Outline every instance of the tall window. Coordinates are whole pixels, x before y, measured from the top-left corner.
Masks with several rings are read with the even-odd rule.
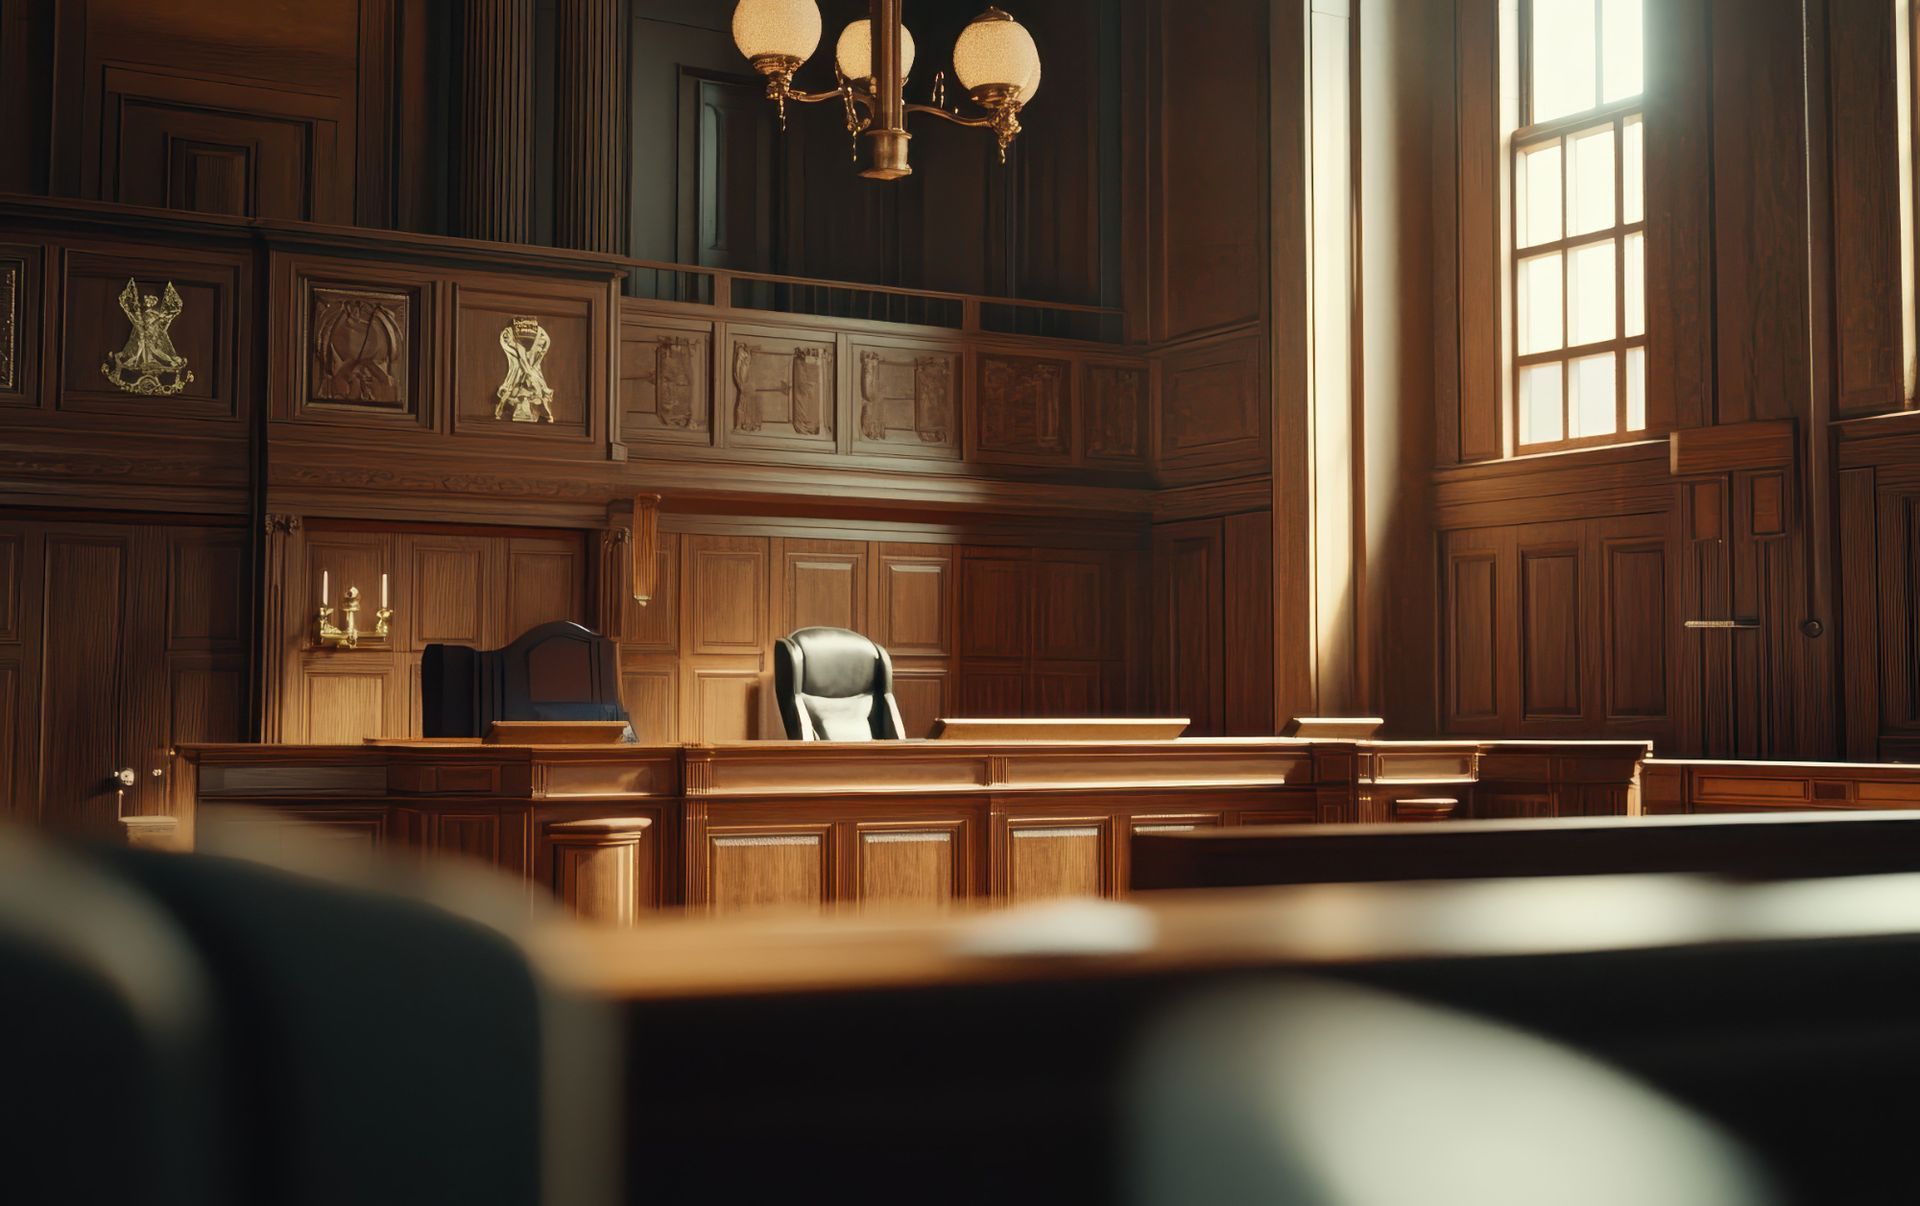
[[[1521,11],[1522,72],[1521,127],[1513,136],[1513,393],[1517,410],[1517,445],[1521,452],[1608,441],[1645,427],[1645,341],[1643,131],[1643,0],[1524,0]]]

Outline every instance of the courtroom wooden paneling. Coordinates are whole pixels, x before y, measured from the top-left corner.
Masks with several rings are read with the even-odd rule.
[[[1803,96],[1805,43],[1799,6],[1774,2],[1750,5],[1731,0],[1715,0],[1713,55],[1714,233],[1716,282],[1716,419],[1721,422],[1790,417],[1803,409],[1810,379],[1806,180],[1808,147]]]
[[[769,612],[772,579],[769,538],[688,534],[683,538],[681,571],[685,585],[681,609],[682,739],[696,741],[742,740],[775,733],[778,722],[771,698]]]
[[[836,871],[831,826],[823,823],[757,824],[709,825],[705,830],[699,875],[689,875],[689,882],[700,886],[694,900],[720,912],[754,908],[810,906],[830,903],[838,898],[834,881]]]
[[[1844,748],[1849,759],[1909,761],[1920,754],[1920,609],[1915,608],[1916,588],[1920,586],[1920,452],[1911,436],[1911,420],[1904,417],[1889,431],[1854,430],[1842,443],[1837,502],[1839,562],[1848,569],[1839,578],[1844,659],[1840,671]]]
[[[1271,405],[1266,388],[1265,342],[1256,335],[1244,335],[1181,345],[1165,353],[1160,365],[1160,404],[1157,410],[1156,460],[1163,480],[1180,482],[1231,477],[1239,473],[1264,471],[1270,461],[1269,440]]]
[[[972,870],[977,861],[972,846],[971,823],[967,818],[925,821],[863,821],[854,823],[852,836],[855,845],[854,898],[862,903],[940,905],[971,893]]]
[[[1501,249],[1502,123],[1514,104],[1500,92],[1518,72],[1501,58],[1516,48],[1502,46],[1502,12],[1495,0],[1462,0],[1454,6],[1455,95],[1447,99],[1457,124],[1448,134],[1457,152],[1452,171],[1441,176],[1451,186],[1450,209],[1457,221],[1457,231],[1436,232],[1436,243],[1452,234],[1457,253],[1450,364],[1458,373],[1438,391],[1437,462],[1442,465],[1483,460],[1503,454],[1509,422],[1505,418],[1501,347],[1503,253]]]
[[[610,392],[605,363],[609,324],[605,315],[606,301],[591,288],[532,289],[524,281],[499,291],[463,281],[455,286],[452,394],[453,429],[458,434],[513,441],[518,446],[534,440],[588,443],[605,437],[605,401]],[[538,350],[539,331],[551,341],[538,365],[551,394],[544,405],[535,405],[532,418],[522,418],[516,406],[500,394],[515,378],[515,360],[503,350],[511,343]]]
[[[878,797],[866,799],[798,795],[792,798],[692,804],[688,819],[687,904],[720,912],[772,906],[810,906],[840,902],[863,904],[940,904],[984,893],[986,886],[985,805],[957,799]]]
[[[960,419],[965,410],[961,396],[962,358],[952,350],[871,337],[848,340],[849,372],[855,384],[852,400],[851,447],[856,452],[952,460],[961,457]]]
[[[620,334],[619,410],[621,439],[636,442],[659,442],[710,446],[714,440],[712,371],[713,353],[713,324],[649,316],[631,299],[625,299]]]
[[[831,334],[729,324],[725,329],[723,352],[726,375],[721,397],[726,419],[719,426],[727,447],[775,449],[792,452],[832,452],[839,448],[841,397],[837,342]]]
[[[62,12],[61,51],[52,61],[52,184],[57,192],[154,206],[341,223],[353,221],[362,9],[383,10],[389,6],[369,0],[331,0],[304,10],[297,22],[273,7],[241,11],[215,4],[148,6],[121,0],[86,0]],[[262,47],[285,48],[270,67],[259,62]]]
[[[1226,656],[1222,602],[1223,530],[1219,520],[1207,520],[1156,526],[1152,554],[1155,596],[1153,618],[1154,708],[1165,715],[1189,717],[1193,734],[1220,733],[1224,717]]]
[[[766,538],[690,535],[684,539],[683,572],[688,585],[689,604],[681,614],[686,630],[683,646],[694,655],[748,655],[759,658],[767,637],[768,544]]]
[[[1275,616],[1272,567],[1274,552],[1272,512],[1260,511],[1228,516],[1222,521],[1222,635],[1224,651],[1222,662],[1222,717],[1224,731],[1231,735],[1258,735],[1276,732],[1278,723],[1288,718],[1275,715],[1274,658]]]
[[[978,357],[978,385],[973,420],[969,427],[970,455],[976,460],[1047,465],[1071,465],[1075,455],[1077,398],[1072,363],[1064,359],[1012,356],[995,353]]]
[[[284,311],[304,335],[297,343],[275,340],[269,349],[279,386],[274,417],[333,423],[361,430],[394,426],[435,428],[440,422],[441,375],[431,369],[438,359],[440,334],[436,318],[440,295],[423,276],[362,264],[336,276],[333,265],[322,262],[281,261],[274,265],[283,290]]]
[[[1712,422],[1713,385],[1713,158],[1710,154],[1713,80],[1707,65],[1713,29],[1711,0],[1671,0],[1646,8],[1647,102],[1643,155],[1647,213],[1660,216],[1646,228],[1647,381],[1646,396],[1648,427],[1654,432]]]
[[[1901,329],[1913,319],[1910,297],[1903,308],[1903,275],[1909,278],[1914,265],[1903,265],[1902,224],[1913,221],[1901,204],[1912,205],[1912,181],[1903,188],[1899,176],[1910,155],[1899,143],[1901,93],[1913,83],[1898,77],[1903,61],[1911,72],[1912,34],[1876,5],[1839,3],[1827,9],[1828,52],[1835,65],[1830,77],[1833,252],[1835,327],[1836,411],[1844,415],[1896,410],[1905,405],[1908,386],[1902,353],[1917,333]],[[1896,53],[1904,37],[1907,54]],[[1904,253],[1912,255],[1910,239]]]
[[[1152,140],[1158,241],[1153,250],[1154,331],[1162,340],[1262,318],[1266,285],[1267,195],[1268,32],[1264,13],[1229,4],[1195,7],[1163,2],[1155,4],[1148,39],[1156,135]]]
[[[352,156],[352,120],[347,101],[249,83],[196,79],[116,66],[104,68],[99,193],[102,198],[132,204],[218,214],[342,222],[351,217],[353,176],[341,161]]]
[[[0,243],[0,407],[38,407],[43,403],[37,384],[41,353],[40,332],[43,305],[44,251],[39,245]]]
[[[1150,456],[1150,409],[1151,369],[1145,364],[1090,361],[1084,366],[1083,407],[1084,456],[1088,462],[1142,466]]]
[[[776,619],[773,635],[783,635],[801,628],[819,626],[844,628],[859,632],[869,632],[868,546],[865,542],[786,539],[775,541],[773,554],[775,570],[773,584],[778,602],[773,610]]]
[[[1811,812],[1831,810],[1904,810],[1920,807],[1920,769],[1903,764],[1862,764],[1652,759],[1642,769],[1642,792],[1649,813],[1732,813],[1778,811]]]
[[[1442,716],[1447,731],[1461,734],[1562,736],[1605,733],[1644,735],[1665,745],[1676,738],[1676,693],[1684,671],[1675,652],[1683,638],[1676,570],[1680,561],[1667,515],[1655,514],[1448,531],[1442,536],[1441,581]]]
[[[585,540],[578,533],[518,534],[500,529],[376,527],[308,519],[281,537],[287,549],[284,580],[273,584],[279,606],[268,642],[264,678],[275,683],[268,704],[268,730],[284,740],[350,744],[367,738],[418,736],[420,729],[419,653],[431,642],[499,649],[534,626],[556,620],[595,623],[587,605],[588,570]],[[394,616],[388,641],[364,640],[357,649],[328,649],[317,644],[317,615],[323,574],[333,606],[339,608],[349,586],[360,589],[362,631],[372,630],[384,575]]]

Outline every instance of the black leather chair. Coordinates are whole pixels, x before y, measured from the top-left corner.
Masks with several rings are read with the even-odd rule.
[[[839,628],[809,627],[778,639],[774,653],[776,694],[788,739],[795,740],[863,741],[902,738],[902,724],[892,692],[892,665],[886,650],[862,634]]]
[[[422,652],[422,735],[427,738],[486,737],[495,720],[628,720],[619,696],[618,656],[615,643],[573,622],[555,622],[535,627],[499,650],[483,651],[459,645],[428,644]]]

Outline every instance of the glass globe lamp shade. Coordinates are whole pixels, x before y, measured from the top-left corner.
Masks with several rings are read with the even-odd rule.
[[[763,56],[778,56],[803,61],[810,57],[818,45],[821,34],[821,17],[815,0],[739,0],[732,15],[732,32],[738,50],[750,60]]]
[[[836,45],[836,62],[842,75],[849,79],[860,80],[875,76],[869,19],[861,19],[849,23],[841,33]],[[910,73],[915,57],[915,42],[910,32],[903,24],[901,32],[900,77],[903,82]]]
[[[1032,73],[1021,87],[1017,100],[1018,104],[1023,107],[1031,102],[1040,85],[1042,74],[1041,63],[1036,54]]]
[[[1038,50],[1029,32],[1008,14],[996,8],[990,8],[963,30],[954,47],[953,60],[955,75],[970,93],[984,87],[1017,88],[1032,80],[1037,87],[1039,66]]]

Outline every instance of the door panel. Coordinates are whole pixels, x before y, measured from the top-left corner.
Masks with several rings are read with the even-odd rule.
[[[138,766],[125,717],[126,631],[135,537],[130,530],[53,531],[46,537],[43,562],[42,691],[39,731],[40,799],[39,820],[51,827],[101,838],[114,837],[118,828],[119,786],[109,779],[116,770]],[[157,609],[161,598],[146,601]]]

